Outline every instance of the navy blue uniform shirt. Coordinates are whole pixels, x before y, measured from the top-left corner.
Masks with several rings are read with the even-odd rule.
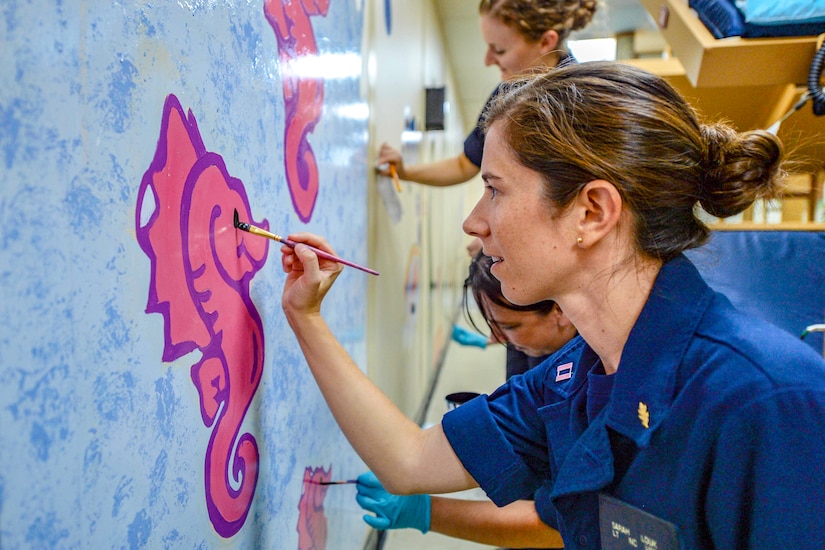
[[[578,338],[538,367],[512,379],[491,395],[477,398],[444,416],[444,432],[466,469],[499,506],[535,493],[537,511],[544,521],[559,528],[568,548],[599,548],[598,495],[601,491],[677,526],[683,549],[785,548],[822,549],[825,543],[825,360],[787,332],[735,310],[724,296],[711,290],[684,255],[664,265],[626,343],[608,402],[588,419],[587,395],[589,371],[602,368],[596,354]],[[570,372],[570,379],[558,381],[560,372]]]

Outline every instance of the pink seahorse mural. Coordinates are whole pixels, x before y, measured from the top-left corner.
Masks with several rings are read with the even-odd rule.
[[[318,50],[310,18],[317,15],[326,16],[329,6],[329,0],[265,0],[264,9],[265,15],[273,29],[277,38],[286,118],[284,136],[284,162],[287,182],[295,211],[303,222],[309,222],[316,203],[319,186],[319,177],[315,156],[307,138],[321,118],[323,104],[323,79],[316,75],[301,74],[298,68],[301,57],[317,56]]]
[[[323,504],[329,486],[319,483],[331,481],[332,469],[331,465],[327,471],[322,467],[315,468],[307,467],[304,473],[302,494],[299,503],[299,518],[297,528],[299,536],[298,550],[325,550],[328,530]]]
[[[141,181],[136,208],[136,238],[151,262],[151,276],[146,313],[162,313],[164,320],[164,346],[162,360],[169,363],[197,349],[203,355],[191,368],[191,379],[198,393],[203,424],[213,430],[205,453],[204,468],[206,506],[210,520],[218,534],[227,538],[237,533],[246,520],[257,485],[259,454],[255,438],[250,433],[240,433],[240,429],[260,382],[264,365],[264,336],[261,318],[250,296],[250,281],[264,264],[268,253],[268,241],[236,230],[232,222],[235,208],[244,219],[266,228],[267,222],[254,222],[243,182],[229,175],[223,160],[217,153],[206,152],[192,111],[186,116],[177,98],[170,94],[165,101],[159,140],[154,158]],[[150,209],[148,220],[142,221]]]

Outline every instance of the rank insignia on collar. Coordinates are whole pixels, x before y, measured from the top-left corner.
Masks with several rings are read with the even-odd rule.
[[[639,402],[638,410],[637,411],[639,420],[645,429],[649,428],[649,413],[647,405],[643,402]]]
[[[557,382],[567,380],[572,377],[573,363],[569,362],[562,365],[557,366],[556,371],[555,381]]]

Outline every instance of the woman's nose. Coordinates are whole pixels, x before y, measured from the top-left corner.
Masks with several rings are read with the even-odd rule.
[[[477,202],[461,226],[465,233],[473,237],[483,238],[488,235],[487,224],[484,214],[484,202],[483,204],[484,197],[481,197]]]
[[[484,225],[480,218],[478,211],[478,203],[463,222],[462,228],[465,233],[471,236],[478,237],[482,237]]]
[[[496,60],[495,56],[490,48],[488,48],[485,54],[484,60],[485,66],[490,66],[496,64]]]

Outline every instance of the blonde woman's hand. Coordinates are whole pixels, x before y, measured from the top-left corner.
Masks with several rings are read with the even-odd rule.
[[[386,143],[383,142],[379,150],[375,171],[382,176],[391,177],[389,165],[391,164],[395,166],[396,172],[400,179],[406,179],[406,172],[402,156],[400,152]]]

